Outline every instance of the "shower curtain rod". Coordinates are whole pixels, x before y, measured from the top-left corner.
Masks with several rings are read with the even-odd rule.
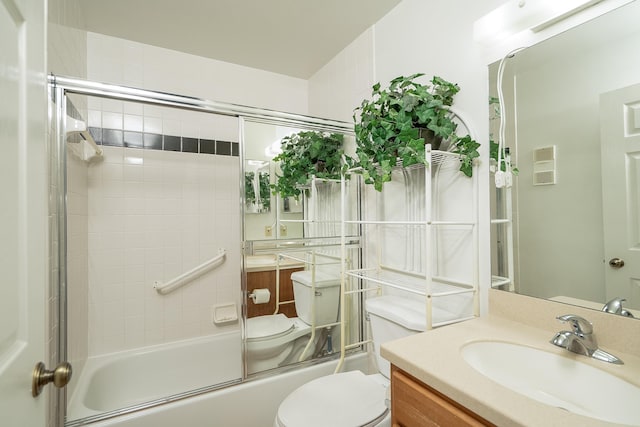
[[[316,130],[354,134],[353,124],[346,122],[278,111],[215,101],[181,95],[111,84],[96,82],[80,79],[50,74],[48,80],[50,85],[61,88],[67,92],[78,94],[111,98],[166,106],[237,117],[243,117],[266,123],[275,122],[301,126]]]

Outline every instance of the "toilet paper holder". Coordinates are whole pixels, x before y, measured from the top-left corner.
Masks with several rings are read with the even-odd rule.
[[[270,291],[267,289],[254,289],[248,296],[253,302],[255,304],[261,304],[268,303],[270,300],[271,294],[270,296]]]

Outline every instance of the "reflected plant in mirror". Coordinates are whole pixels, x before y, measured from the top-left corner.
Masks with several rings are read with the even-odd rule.
[[[640,145],[640,64],[637,59],[637,47],[640,43],[640,2],[630,3],[519,52],[505,61],[504,78],[501,86],[504,92],[504,104],[500,106],[505,116],[505,146],[520,172],[512,187],[494,188],[492,195],[492,270],[495,287],[528,295],[619,314],[628,313],[638,317],[640,307],[640,192],[638,152]],[[497,97],[498,62],[489,66],[491,96]],[[490,122],[491,132],[496,134],[500,115]],[[490,104],[491,114],[499,111],[495,102]],[[493,156],[499,155],[498,147],[493,146]]]
[[[302,131],[283,138],[281,142],[281,153],[273,158],[274,162],[279,162],[281,173],[277,175],[277,182],[271,185],[274,194],[279,194],[282,198],[293,197],[298,200],[303,190],[309,183],[312,177],[327,179],[340,179],[342,164],[344,138],[342,134],[315,131]]]
[[[344,149],[353,151],[354,139],[345,128],[345,134],[335,133],[333,126],[326,131],[292,127],[289,123],[259,122],[246,119],[243,124],[243,147],[244,163],[244,191],[247,200],[271,200],[269,212],[252,212],[245,206],[243,222],[244,238],[244,271],[246,282],[246,366],[249,375],[326,357],[334,357],[342,331],[338,323],[341,303],[346,309],[348,339],[358,336],[361,329],[357,299],[346,298],[342,304],[339,298],[341,258],[339,239],[342,231],[353,237],[357,229],[340,229],[341,214],[356,215],[359,209],[356,180],[341,183],[341,174]],[[344,256],[351,265],[359,266],[359,248],[355,247]]]

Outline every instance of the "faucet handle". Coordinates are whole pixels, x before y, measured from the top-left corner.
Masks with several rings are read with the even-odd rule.
[[[565,314],[567,315],[558,316],[557,319],[563,322],[568,322],[571,326],[574,333],[581,335],[587,335],[593,333],[593,328],[591,323],[585,319],[577,315],[569,314]]]

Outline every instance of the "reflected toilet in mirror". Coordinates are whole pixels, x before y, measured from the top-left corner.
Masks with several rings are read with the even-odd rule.
[[[247,318],[247,369],[250,374],[321,356],[332,351],[333,330],[338,319],[340,276],[317,271],[299,270],[283,273],[289,276],[293,291],[293,301],[270,301],[283,293],[271,294],[269,301],[262,304],[276,305],[276,314],[265,314]],[[288,306],[294,304],[293,313],[291,309],[287,310],[290,317],[279,311],[280,306]],[[261,305],[250,301],[247,306]],[[315,277],[315,286],[312,285]],[[297,316],[291,315],[297,312]]]

